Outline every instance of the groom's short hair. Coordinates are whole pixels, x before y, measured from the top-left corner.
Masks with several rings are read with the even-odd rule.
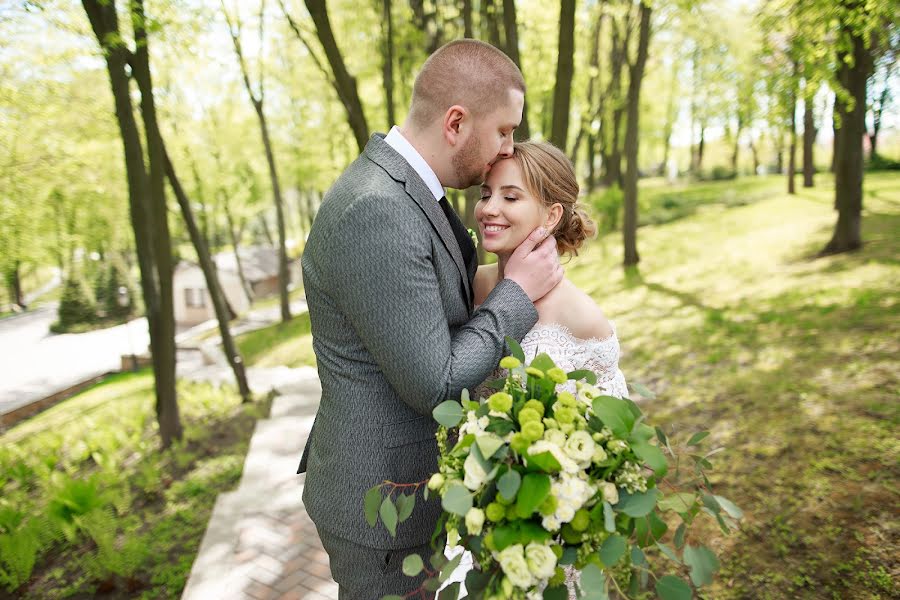
[[[508,56],[492,45],[474,39],[461,39],[447,43],[432,54],[423,65],[415,80],[409,118],[414,125],[424,127],[445,113],[448,108],[454,105],[462,105],[477,116],[489,114],[509,100],[508,91],[513,88],[525,93],[525,82],[520,70]]]

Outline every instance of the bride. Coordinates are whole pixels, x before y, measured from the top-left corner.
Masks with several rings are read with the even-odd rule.
[[[504,267],[511,254],[536,227],[543,226],[555,236],[560,256],[576,254],[583,241],[596,233],[596,226],[577,203],[579,188],[573,167],[564,153],[550,143],[529,141],[515,144],[513,157],[495,162],[481,188],[481,198],[474,210],[485,250],[498,256],[496,264],[479,266],[474,283],[475,305],[480,304],[504,276]],[[609,396],[628,397],[624,376],[618,366],[620,349],[614,325],[591,298],[566,278],[535,304],[539,321],[520,343],[528,362],[539,352],[547,353],[564,371],[587,369],[597,373],[597,387]],[[472,569],[471,556],[467,553],[444,586],[455,581],[464,582],[466,573]],[[572,598],[577,573],[569,569],[567,580]],[[494,391],[482,385],[474,393],[475,397],[488,396]],[[447,548],[447,555],[453,557],[461,551],[461,547]],[[502,372],[495,372],[490,380],[503,376]]]

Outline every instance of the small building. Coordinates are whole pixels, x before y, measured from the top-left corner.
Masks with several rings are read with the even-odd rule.
[[[216,265],[220,284],[231,307],[239,314],[249,309],[252,300],[276,294],[279,290],[278,273],[278,249],[267,246],[252,246],[239,249],[241,266],[249,288],[247,292],[243,289],[234,252],[229,251],[216,254],[213,258]],[[176,268],[173,277],[174,310],[176,323],[180,325],[193,325],[215,318],[215,313],[202,270],[196,262],[182,260]],[[299,283],[301,278],[299,259],[288,263],[289,287]]]

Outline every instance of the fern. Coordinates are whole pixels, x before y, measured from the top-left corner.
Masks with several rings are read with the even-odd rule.
[[[12,593],[30,579],[37,558],[38,550],[42,547],[37,528],[28,523],[25,527],[21,527],[10,533],[0,534],[0,584]]]
[[[149,551],[149,546],[143,537],[133,535],[119,543],[120,535],[113,514],[108,510],[99,510],[78,519],[79,525],[95,543],[97,547],[96,552],[87,556],[83,560],[86,571],[95,578],[103,580],[113,574],[126,578],[132,577],[145,561]]]

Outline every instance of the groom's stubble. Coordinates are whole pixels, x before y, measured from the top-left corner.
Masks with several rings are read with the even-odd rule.
[[[458,183],[458,189],[464,189],[472,186],[479,185],[483,182],[485,176],[484,169],[481,159],[481,143],[476,131],[469,137],[457,153],[452,156],[451,160]]]

